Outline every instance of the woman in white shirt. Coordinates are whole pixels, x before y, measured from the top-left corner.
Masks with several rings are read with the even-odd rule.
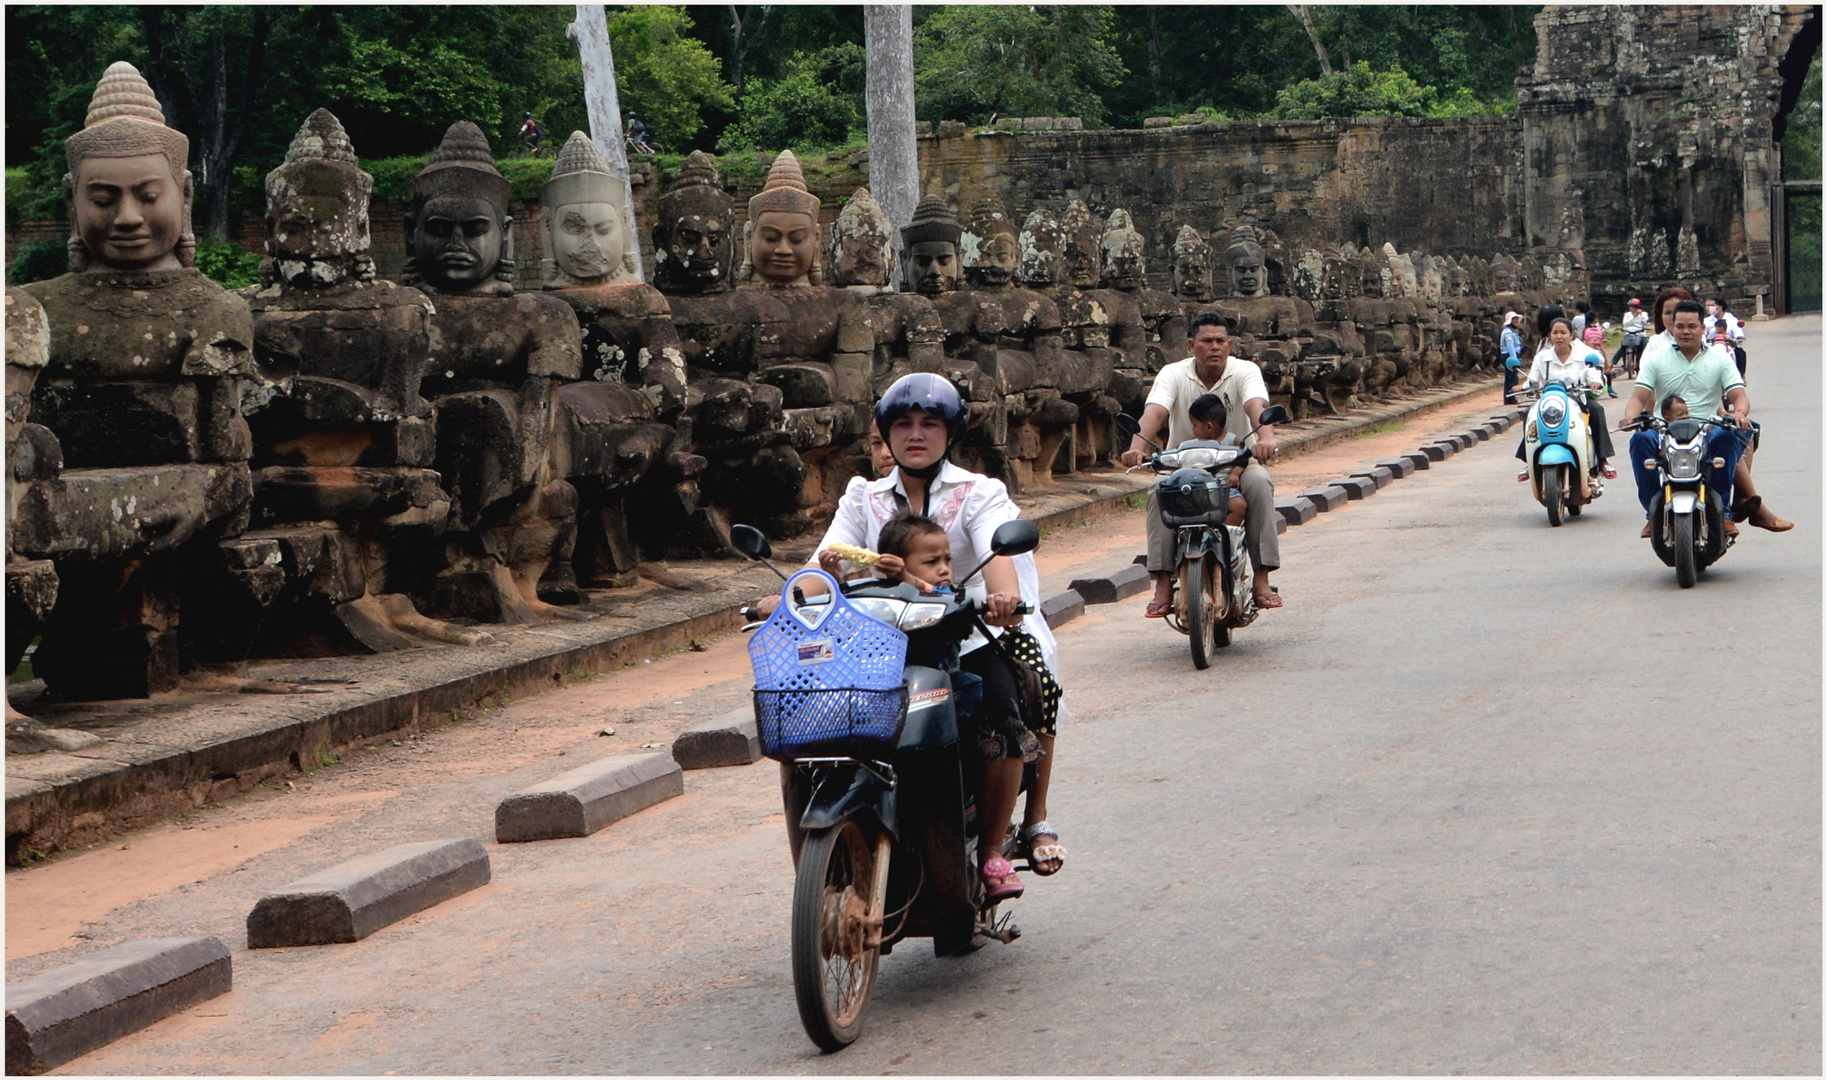
[[[1604,382],[1600,368],[1592,363],[1590,347],[1576,341],[1570,320],[1560,316],[1552,320],[1547,337],[1548,347],[1535,355],[1527,380],[1528,385],[1537,388],[1554,381],[1576,389],[1574,398],[1583,405],[1597,460],[1594,473],[1601,473],[1605,479],[1615,479],[1618,473],[1608,462],[1614,451],[1602,405],[1578,390],[1603,388]],[[1526,441],[1525,436],[1515,455],[1526,462]],[[1528,480],[1528,473],[1524,469],[1518,479],[1524,482]]]

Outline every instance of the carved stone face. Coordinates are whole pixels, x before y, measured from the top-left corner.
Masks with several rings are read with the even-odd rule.
[[[1493,262],[1490,269],[1491,286],[1494,292],[1499,293],[1514,292],[1516,279],[1513,267],[1505,260],[1501,262]]]
[[[1229,266],[1229,279],[1232,295],[1240,297],[1251,297],[1260,292],[1264,282],[1264,263],[1261,254],[1252,252],[1235,256]]]
[[[944,241],[927,241],[913,244],[907,255],[908,277],[920,294],[937,295],[957,288],[961,263],[956,246]]]
[[[839,285],[885,287],[889,282],[890,238],[885,229],[872,220],[864,220],[840,231],[834,240],[832,253],[834,277]]]
[[[439,196],[427,201],[414,223],[413,244],[419,272],[433,287],[449,291],[462,291],[489,280],[494,273],[502,254],[504,226],[492,204],[483,199],[453,196]]]
[[[1469,280],[1466,272],[1461,266],[1448,264],[1446,276],[1446,295],[1453,297],[1460,297],[1468,295]]]
[[[1173,291],[1175,295],[1191,300],[1203,300],[1209,297],[1210,285],[1209,245],[1182,243],[1174,246],[1172,259]]]
[[[358,234],[365,235],[366,229],[360,219],[366,208],[356,192],[346,198],[327,195],[290,194],[270,203],[266,215],[268,253],[279,260],[318,260],[338,258],[353,253],[356,247],[352,242]]]
[[[601,202],[564,204],[552,209],[550,256],[560,271],[574,279],[589,280],[605,278],[619,268],[625,255],[627,239],[620,209],[617,205]]]
[[[977,281],[986,287],[997,287],[1011,284],[1019,259],[1019,243],[1015,234],[1005,231],[993,233],[983,242],[979,255],[979,262],[975,270]]]
[[[73,178],[73,197],[78,233],[85,247],[100,262],[116,270],[131,271],[178,269],[180,265],[175,251],[182,234],[185,196],[180,183],[163,154],[147,154],[130,157],[88,157],[81,162]]]
[[[1352,283],[1358,281],[1360,277],[1356,262],[1341,252],[1332,252],[1324,255],[1323,268],[1322,297],[1327,300],[1340,300],[1355,294]]]
[[[1047,286],[1057,283],[1060,279],[1066,241],[1064,232],[1052,215],[1037,211],[1026,219],[1020,238],[1021,252],[1018,274],[1020,281],[1030,286]]]
[[[771,283],[781,285],[806,284],[818,256],[818,229],[816,221],[810,215],[778,211],[768,211],[760,214],[753,224],[750,239],[750,259],[756,273]]]
[[[1065,269],[1068,282],[1077,288],[1095,288],[1099,285],[1101,272],[1101,258],[1100,243],[1096,241],[1095,229],[1091,229],[1092,243],[1085,243],[1081,236],[1068,237],[1065,253]]]
[[[675,280],[696,285],[700,291],[712,291],[724,283],[732,259],[733,245],[731,216],[727,209],[706,208],[705,212],[680,213],[671,223],[666,250],[671,265],[670,274]]]

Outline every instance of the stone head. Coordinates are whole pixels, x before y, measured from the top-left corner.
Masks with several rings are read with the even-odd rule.
[[[487,139],[475,124],[461,120],[449,127],[441,144],[411,184],[406,224],[409,261],[406,277],[408,284],[424,283],[437,291],[454,294],[511,295],[512,257],[509,206],[511,186],[495,166]]]
[[[49,362],[50,330],[45,311],[37,299],[21,288],[8,286],[5,291],[5,440],[9,453],[29,415],[31,391],[39,372]],[[11,488],[13,477],[9,471],[6,482]]]
[[[1491,291],[1496,294],[1515,292],[1517,285],[1516,265],[1507,255],[1499,253],[1491,261],[1489,267],[1489,276]]]
[[[612,173],[603,156],[585,132],[573,131],[558,155],[549,181],[542,187],[540,228],[546,256],[541,265],[544,288],[565,288],[636,279],[632,255],[636,241],[623,180]]]
[[[835,285],[884,288],[890,284],[891,241],[892,227],[884,212],[865,186],[854,191],[832,227],[831,254]]]
[[[1312,249],[1302,249],[1296,252],[1293,260],[1292,283],[1293,294],[1310,302],[1325,298],[1326,266],[1325,260],[1321,253]]]
[[[731,287],[734,245],[734,203],[724,191],[712,159],[701,151],[694,151],[684,161],[671,185],[659,200],[654,230],[656,284],[664,292],[682,294],[705,294],[719,292]]]
[[[814,284],[820,257],[819,199],[808,191],[800,165],[791,150],[785,150],[774,160],[763,189],[749,200],[748,257],[755,273],[768,284],[779,286]]]
[[[289,286],[329,285],[353,277],[372,277],[369,201],[374,179],[360,168],[343,126],[329,110],[319,108],[306,119],[294,138],[282,164],[267,175],[264,186],[267,200],[265,247],[280,278]]]
[[[1266,291],[1272,295],[1288,295],[1290,291],[1288,252],[1273,229],[1264,229],[1259,231],[1258,240],[1264,251],[1264,270]]]
[[[1253,227],[1245,224],[1237,227],[1232,234],[1225,252],[1225,260],[1231,296],[1241,298],[1265,295],[1266,283],[1264,252]]]
[[[1184,300],[1199,301],[1210,299],[1211,248],[1199,232],[1189,225],[1179,228],[1172,251],[1171,265],[1174,295]]]
[[[1037,208],[1024,220],[1019,239],[1021,252],[1017,278],[1025,285],[1032,287],[1043,287],[1059,283],[1062,279],[1066,241],[1066,235],[1058,220],[1048,211]]]
[[[1408,297],[1419,297],[1417,270],[1410,255],[1403,252],[1391,265],[1391,273],[1398,275],[1400,295]]]
[[[970,223],[961,236],[961,252],[965,276],[971,285],[981,288],[1000,288],[1012,284],[1021,253],[1019,234],[1000,199],[989,195],[973,206]]]
[[[1102,265],[1102,234],[1085,203],[1078,199],[1071,199],[1059,221],[1066,238],[1063,265],[1066,280],[1073,286],[1083,289],[1096,289],[1101,281]]]
[[[958,247],[963,230],[956,215],[942,197],[928,194],[917,204],[910,224],[901,230],[903,270],[903,280],[920,294],[935,295],[957,289],[961,264]]]
[[[70,266],[81,273],[95,263],[117,271],[171,270],[194,265],[195,239],[191,226],[192,178],[187,169],[188,139],[168,126],[155,96],[137,69],[124,61],[110,65],[94,90],[83,129],[64,141],[67,169],[62,185],[71,223]]]
[[[1365,252],[1357,260],[1360,277],[1360,295],[1367,297],[1380,299],[1386,296],[1389,280],[1389,274],[1386,259],[1376,254]]]
[[[1445,284],[1440,261],[1427,254],[1422,254],[1414,263],[1419,295],[1426,300],[1437,302],[1445,296]]]
[[[1469,277],[1467,272],[1453,257],[1447,256],[1437,261],[1442,276],[1442,295],[1453,298],[1468,295],[1469,285]]]
[[[1134,227],[1129,213],[1123,209],[1116,209],[1111,212],[1101,239],[1103,285],[1129,292],[1146,286],[1146,272],[1143,237]]]

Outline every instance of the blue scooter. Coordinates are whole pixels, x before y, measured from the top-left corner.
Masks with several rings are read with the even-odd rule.
[[[1559,527],[1567,516],[1575,517],[1603,492],[1589,477],[1593,451],[1584,408],[1574,395],[1590,392],[1583,388],[1571,388],[1556,380],[1538,389],[1539,396],[1526,419],[1524,450],[1532,493],[1545,506],[1550,526]]]

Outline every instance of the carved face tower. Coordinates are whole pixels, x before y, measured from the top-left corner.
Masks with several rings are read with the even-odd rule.
[[[963,232],[961,243],[964,271],[968,284],[981,288],[1000,288],[1011,284],[1020,258],[1019,236],[1000,198],[990,196],[980,200],[972,209],[970,224]]]
[[[65,140],[67,172],[62,183],[72,227],[69,262],[77,273],[89,268],[92,260],[118,271],[166,270],[192,266],[196,242],[191,229],[192,178],[186,167],[188,138],[165,125],[163,112],[147,83],[133,65],[118,61],[107,68],[92,97],[83,129]]]
[[[723,190],[712,159],[701,151],[693,151],[685,160],[669,188],[659,201],[654,233],[656,285],[664,292],[687,295],[715,293],[731,288],[734,244],[733,236],[734,204]]]
[[[313,112],[296,134],[283,163],[266,176],[266,250],[286,285],[302,287],[328,285],[371,272],[369,206],[373,177],[361,170],[342,124],[325,108]]]
[[[1129,213],[1122,208],[1111,212],[1101,239],[1103,284],[1107,287],[1130,291],[1142,288],[1146,283],[1146,272],[1143,237],[1133,226]]]
[[[1064,264],[1066,280],[1073,286],[1083,289],[1096,289],[1100,283],[1102,266],[1102,237],[1088,208],[1081,200],[1072,199],[1059,221],[1066,237]]]
[[[821,201],[807,190],[799,162],[790,150],[783,151],[772,165],[764,189],[749,200],[749,259],[757,275],[770,285],[783,286],[810,284],[820,251],[818,218]]]
[[[1177,235],[1172,253],[1173,294],[1185,300],[1200,301],[1208,299],[1210,295],[1210,270],[1211,250],[1209,245],[1198,231],[1190,226],[1182,226]]]
[[[935,295],[957,289],[960,271],[959,244],[963,230],[955,214],[941,196],[927,195],[917,204],[910,224],[901,231],[904,263],[904,280],[921,294]]]
[[[1019,238],[1021,253],[1018,275],[1024,285],[1037,288],[1053,285],[1062,280],[1066,239],[1065,231],[1056,218],[1047,210],[1034,210],[1025,220]]]
[[[1266,286],[1264,252],[1251,225],[1240,225],[1234,231],[1225,252],[1225,259],[1231,296],[1245,298],[1263,295]]]
[[[548,258],[542,263],[542,280],[546,288],[562,288],[634,279],[630,250],[633,236],[624,183],[610,172],[606,162],[586,133],[574,130],[555,161],[551,178],[541,189],[542,216],[540,226]]]
[[[449,128],[440,146],[411,184],[409,213],[406,221],[411,267],[407,275],[443,293],[511,293],[511,248],[508,230],[513,221],[508,214],[510,185],[494,165],[487,140],[475,124],[461,120]]]
[[[831,255],[836,285],[886,287],[890,281],[891,225],[867,187],[859,187],[854,192],[835,222],[832,235]]]

